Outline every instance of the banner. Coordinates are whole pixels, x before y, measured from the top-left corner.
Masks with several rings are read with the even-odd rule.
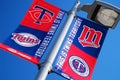
[[[30,8],[27,12],[25,16],[16,30],[2,43],[0,43],[0,48],[9,52],[25,59],[35,64],[38,64],[39,62],[39,61],[44,53],[52,38],[60,23],[64,15],[64,11],[59,8],[48,3],[42,0],[34,0]]]
[[[76,21],[74,25],[70,30],[69,34],[66,37],[60,50],[59,49],[59,54],[57,58],[55,64],[54,62],[54,66],[53,70],[57,73],[63,76],[68,79],[73,80],[91,80],[92,73],[95,65],[102,46],[106,35],[108,30],[109,29],[105,27],[93,22],[79,17]]]

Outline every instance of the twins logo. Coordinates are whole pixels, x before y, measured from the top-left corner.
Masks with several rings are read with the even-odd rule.
[[[12,39],[18,44],[25,47],[32,47],[38,45],[40,42],[40,40],[35,36],[29,33],[13,33],[12,36],[14,36],[10,39]]]
[[[78,39],[82,46],[85,47],[90,47],[99,48],[100,46],[100,41],[102,36],[102,32],[100,31],[96,31],[96,30],[85,25],[83,26],[83,30],[79,38]]]
[[[34,8],[34,10],[29,11],[30,14],[32,18],[35,22],[35,23],[40,25],[42,23],[47,23],[51,22],[52,19],[54,15],[54,13],[40,6],[34,6],[33,10]]]
[[[86,62],[81,58],[77,56],[71,56],[69,60],[69,64],[72,70],[79,75],[83,77],[87,77],[89,74],[89,68]]]

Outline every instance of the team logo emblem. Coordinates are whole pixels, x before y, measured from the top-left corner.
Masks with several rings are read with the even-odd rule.
[[[30,11],[29,12],[32,18],[35,22],[36,24],[47,23],[51,22],[52,19],[54,15],[54,13],[40,6],[36,6],[32,9],[35,9]]]
[[[12,39],[18,44],[25,47],[32,47],[38,45],[40,42],[40,40],[35,36],[29,33],[13,33],[12,36],[14,36],[10,39]]]
[[[69,64],[71,68],[74,72],[80,76],[85,77],[87,77],[89,74],[89,68],[86,62],[81,58],[77,56],[71,56],[69,59]]]
[[[91,28],[87,27],[89,26],[84,25],[83,28],[83,30],[79,38],[78,39],[82,46],[85,47],[90,47],[99,48],[100,46],[100,41],[102,36],[102,32],[100,31],[96,31],[95,29]]]

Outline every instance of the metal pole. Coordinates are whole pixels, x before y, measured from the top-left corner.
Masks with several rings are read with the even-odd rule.
[[[76,15],[77,9],[80,4],[80,2],[81,1],[77,0],[75,4],[71,10],[70,11],[68,15],[68,17],[63,27],[63,29],[58,37],[58,38],[55,43],[55,45],[54,45],[52,50],[50,52],[46,59],[46,60],[41,66],[40,70],[37,75],[36,80],[45,80],[48,74],[48,72],[50,72],[52,68],[52,65],[59,50],[65,37],[66,36],[68,31],[73,19],[74,19],[75,15]]]

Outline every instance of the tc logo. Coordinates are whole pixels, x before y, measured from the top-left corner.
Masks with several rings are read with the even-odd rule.
[[[80,61],[76,59],[74,60],[73,61],[73,65],[75,69],[79,72],[84,73],[86,70],[86,68],[85,68],[83,63]]]
[[[88,64],[81,58],[77,56],[71,56],[69,59],[69,64],[72,70],[77,74],[83,77],[87,77],[88,76],[90,72]]]
[[[32,18],[35,22],[36,24],[47,23],[51,22],[52,18],[54,15],[54,13],[46,9],[39,6],[35,6],[34,9],[35,10],[29,11],[29,12]]]
[[[80,43],[81,43],[83,47],[90,47],[99,48],[100,46],[100,41],[102,36],[102,32],[100,31],[95,31],[95,29],[91,28],[87,27],[89,26],[84,25],[83,28],[83,30],[79,38],[78,39]]]

